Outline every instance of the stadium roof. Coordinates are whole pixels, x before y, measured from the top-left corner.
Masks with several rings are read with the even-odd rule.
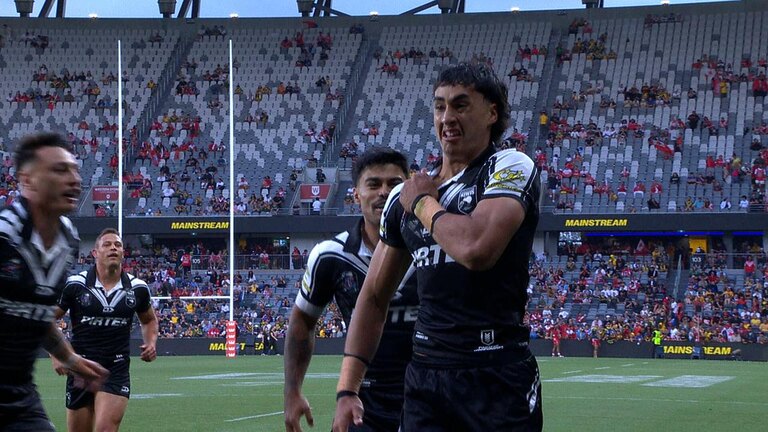
[[[133,2],[125,2],[116,0],[8,0],[0,3],[0,16],[14,17],[18,16],[15,3],[25,3],[32,6],[31,16],[49,16],[61,16],[77,18],[83,18],[93,14],[106,18],[159,18],[158,0],[137,0]],[[177,0],[175,6],[174,17],[184,8],[188,17],[194,15],[204,18],[216,18],[229,17],[233,12],[242,17],[295,17],[300,16],[296,0],[263,1],[245,0]],[[344,14],[356,16],[365,16],[375,11],[382,15],[397,15],[407,13],[441,13],[436,0],[306,0],[320,6],[311,12],[319,15],[322,8],[331,9],[337,14]],[[519,7],[521,11],[538,10],[584,9],[583,0],[551,0],[547,2],[532,0],[445,0],[450,12],[494,12],[509,11],[514,7]],[[649,6],[660,4],[661,0],[599,0],[604,2],[606,7]],[[671,4],[712,2],[716,0],[670,0]]]

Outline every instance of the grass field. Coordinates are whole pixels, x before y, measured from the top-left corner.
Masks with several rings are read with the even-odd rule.
[[[563,358],[541,358],[540,363],[543,383],[545,431],[740,431],[765,430],[768,406],[768,366],[764,363],[678,360]],[[146,432],[243,431],[283,431],[282,402],[282,357],[247,356],[235,358],[201,356],[197,357],[162,357],[150,365],[136,360],[132,363],[133,395],[121,430]],[[326,432],[330,430],[340,356],[317,356],[313,360],[304,388],[312,406],[316,424],[312,430]],[[37,382],[47,410],[59,430],[65,430],[64,379],[53,374],[48,360],[38,362]]]

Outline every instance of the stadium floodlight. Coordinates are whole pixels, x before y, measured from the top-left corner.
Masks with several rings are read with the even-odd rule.
[[[314,6],[314,0],[296,0],[298,10],[302,16],[303,17],[308,17],[312,11]]]
[[[669,6],[670,4],[670,0],[661,0],[661,5],[664,6]]]
[[[235,12],[233,12],[229,14],[229,16],[231,19],[235,19],[239,18],[239,14]]]
[[[370,11],[369,14],[370,16],[374,17],[379,15],[379,12],[374,10],[375,11]]]
[[[454,2],[453,0],[438,0],[438,6],[442,13],[448,13],[453,6]]]
[[[16,9],[21,17],[29,17],[33,10],[34,0],[15,0]]]
[[[513,13],[519,13],[521,9],[520,8],[519,6],[514,6],[509,10]]]
[[[158,0],[158,6],[160,12],[164,18],[170,18],[174,14],[176,7],[176,0]]]
[[[88,17],[92,19],[96,19],[98,18],[98,14],[94,12],[88,14]]]

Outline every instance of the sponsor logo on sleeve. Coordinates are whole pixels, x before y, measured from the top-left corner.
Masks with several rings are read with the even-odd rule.
[[[523,171],[510,168],[505,168],[493,174],[489,183],[486,189],[497,189],[506,190],[521,193],[527,181],[527,179]]]

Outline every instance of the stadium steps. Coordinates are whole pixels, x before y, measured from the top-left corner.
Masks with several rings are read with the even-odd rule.
[[[194,35],[190,34],[186,35],[182,34],[178,38],[170,55],[162,70],[156,91],[152,93],[143,110],[138,116],[138,141],[142,142],[149,139],[150,127],[161,107],[166,105],[168,101],[175,89],[175,74],[180,68],[182,61],[186,58],[194,43]]]
[[[352,139],[357,130],[355,128],[354,115],[358,104],[364,103],[368,99],[363,95],[365,85],[373,58],[374,51],[378,48],[381,34],[381,28],[367,29],[363,36],[363,40],[356,57],[352,71],[347,93],[353,96],[349,98],[345,97],[344,107],[340,110],[337,122],[337,134],[325,157],[326,163],[335,166],[339,166],[339,153],[342,145]]]
[[[545,110],[549,111],[548,107],[553,103],[557,90],[557,86],[552,85],[554,81],[556,60],[555,53],[557,45],[562,39],[562,33],[558,30],[552,29],[547,47],[547,55],[544,61],[545,65],[540,82],[539,92],[535,101],[535,106],[531,108],[534,114],[529,127],[529,136],[534,139],[528,141],[535,145],[530,145],[529,148],[534,149],[538,146],[543,144],[546,138],[540,135],[539,120],[537,113],[544,107]]]

